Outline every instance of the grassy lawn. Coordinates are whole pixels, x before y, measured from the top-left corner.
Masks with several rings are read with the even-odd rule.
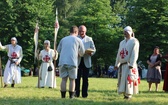
[[[22,77],[22,84],[17,84],[14,89],[9,86],[8,88],[0,88],[0,105],[167,105],[168,103],[168,93],[162,92],[163,81],[160,85],[159,92],[148,92],[148,85],[146,81],[142,80],[140,85],[139,88],[140,91],[138,95],[134,95],[132,99],[130,101],[124,100],[122,95],[118,95],[116,91],[116,89],[117,79],[107,78],[89,78],[89,94],[88,98],[81,98],[83,97],[73,99],[69,99],[69,94],[67,91],[67,98],[65,99],[61,99],[60,96],[60,83],[61,79],[57,77],[57,88],[55,89],[51,89],[47,88],[41,89],[36,88],[37,82],[37,77]],[[155,88],[153,83],[153,85],[153,91]]]

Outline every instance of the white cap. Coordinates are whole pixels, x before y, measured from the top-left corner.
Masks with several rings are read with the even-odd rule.
[[[15,40],[17,44],[17,41],[16,37],[12,37],[11,40]]]
[[[44,43],[47,43],[50,47],[50,41],[49,40],[45,40]]]
[[[124,29],[124,31],[128,32],[129,35],[132,35],[133,33],[133,31],[131,27],[130,26],[126,26]]]

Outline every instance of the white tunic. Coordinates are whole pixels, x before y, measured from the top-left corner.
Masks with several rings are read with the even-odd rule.
[[[116,60],[116,62],[115,66],[119,67],[118,76],[118,91],[119,93],[123,93],[132,95],[133,94],[137,94],[138,92],[138,75],[137,64],[136,62],[138,58],[139,52],[139,41],[135,38],[132,37],[132,38],[127,41],[126,40],[126,39],[120,42],[119,48]],[[129,77],[133,80],[132,78],[134,78],[134,81],[129,81]],[[134,68],[135,69],[130,70],[129,67],[130,66]],[[124,63],[126,64],[123,64]],[[135,76],[132,76],[133,75]]]
[[[40,68],[40,73],[39,71],[40,75],[40,87],[45,87],[45,86],[49,87],[56,88],[56,85],[55,72],[54,73],[55,69],[54,71],[53,59],[56,60],[58,55],[58,53],[55,54],[55,51],[53,49],[49,49],[48,53],[46,50],[42,50],[39,55],[39,59],[43,61],[42,62]],[[52,67],[52,71],[48,71],[48,67],[50,66]]]
[[[20,67],[15,64],[16,63],[11,63],[11,61],[9,60],[8,61],[5,68],[4,75],[4,83],[7,84],[11,84],[13,83],[13,79],[15,84],[20,83],[21,83],[21,71]],[[20,63],[23,57],[22,51],[22,47],[18,45],[14,46],[11,44],[4,46],[3,47],[0,43],[0,49],[7,50],[9,59],[11,59],[16,62],[19,62]]]

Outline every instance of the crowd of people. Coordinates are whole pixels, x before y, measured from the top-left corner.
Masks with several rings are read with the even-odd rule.
[[[113,65],[111,64],[112,65],[107,66],[109,65],[104,65],[104,67],[102,67],[99,65],[97,65],[94,69],[94,76],[99,77],[104,77],[113,78],[117,78],[117,70],[115,70]]]
[[[44,49],[39,52],[38,60],[42,61],[38,74],[39,76],[38,86],[41,88],[49,87],[47,88],[56,88],[55,70],[53,60],[57,60],[59,54],[59,74],[62,79],[60,87],[61,97],[65,99],[67,90],[66,90],[68,78],[69,80],[69,98],[80,97],[80,87],[81,89],[81,95],[84,99],[88,97],[88,93],[89,79],[88,81],[89,72],[92,66],[91,57],[95,54],[96,50],[94,43],[91,37],[86,35],[87,29],[84,25],[78,27],[73,25],[70,29],[70,35],[66,36],[67,37],[62,38],[56,50],[51,49],[49,40],[44,40]],[[140,78],[138,72],[137,60],[139,55],[139,41],[135,38],[134,33],[131,27],[128,26],[124,28],[124,40],[121,41],[119,45],[118,53],[117,53],[115,65],[105,66],[104,69],[106,73],[109,77],[118,77],[118,90],[117,88],[119,94],[123,94],[124,98],[128,100],[131,99],[132,95],[138,93],[138,86],[140,83]],[[17,40],[14,36],[11,39],[11,44],[3,46],[0,42],[0,49],[7,51],[8,60],[5,68],[4,75],[4,88],[6,88],[10,83],[13,88],[17,83],[21,83],[21,78],[20,63],[23,57],[22,47],[17,44]],[[149,85],[149,91],[153,90],[152,89],[152,83],[155,83],[156,88],[155,91],[158,91],[158,87],[162,77],[161,72],[161,62],[162,56],[159,51],[159,47],[156,45],[152,54],[148,57],[147,61],[148,67],[147,77],[147,81]],[[168,92],[168,82],[167,84],[168,76],[168,63],[166,67],[165,80],[163,90]],[[96,69],[101,72],[101,68],[99,64]],[[168,55],[164,57],[167,61]],[[81,83],[81,77],[82,79],[82,86]],[[101,73],[98,74],[101,75]]]

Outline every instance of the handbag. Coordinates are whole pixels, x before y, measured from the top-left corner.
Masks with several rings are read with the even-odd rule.
[[[48,71],[52,71],[53,69],[50,65],[48,68]]]

